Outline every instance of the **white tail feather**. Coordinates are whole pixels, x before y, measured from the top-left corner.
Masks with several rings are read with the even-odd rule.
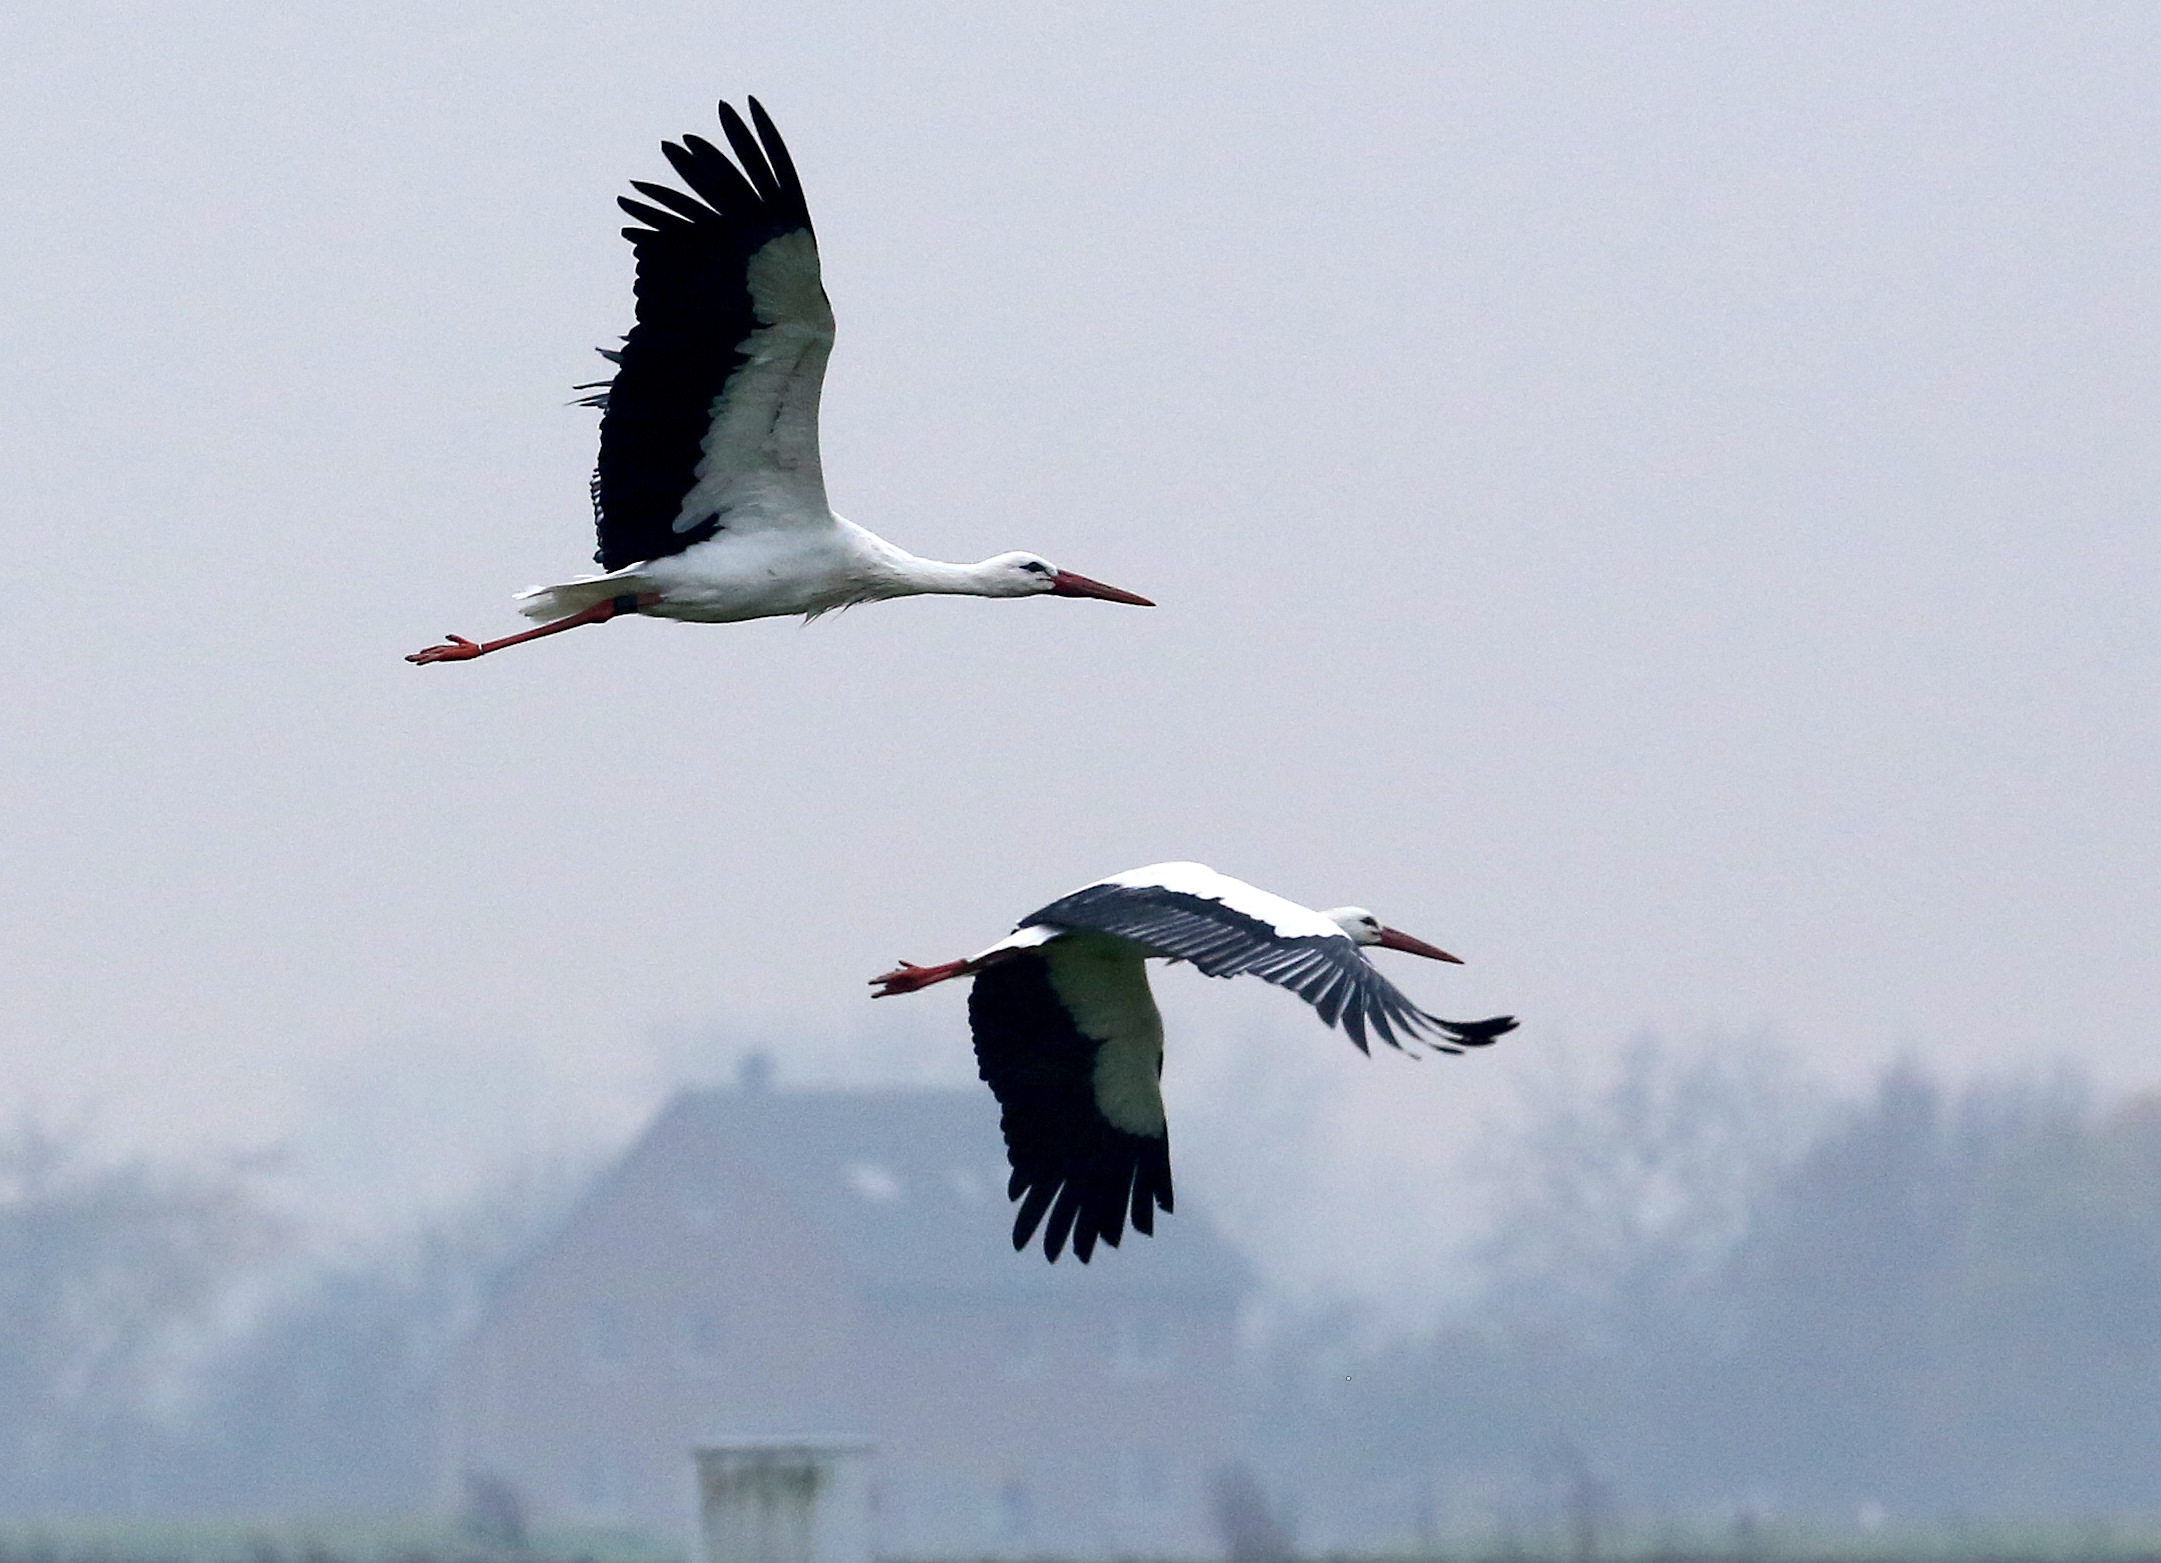
[[[651,590],[648,582],[634,571],[619,571],[608,575],[580,577],[568,582],[544,586],[535,585],[514,596],[521,614],[538,621],[551,622],[571,615],[614,597]]]

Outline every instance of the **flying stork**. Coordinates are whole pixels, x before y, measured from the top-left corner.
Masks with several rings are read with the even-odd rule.
[[[1087,885],[1025,917],[1009,937],[966,959],[927,968],[906,962],[872,981],[878,998],[907,993],[956,977],[973,977],[968,1009],[979,1072],[1000,1103],[1011,1172],[1007,1197],[1019,1203],[1011,1239],[1023,1251],[1043,1224],[1043,1252],[1054,1263],[1070,1238],[1075,1257],[1086,1264],[1099,1241],[1116,1247],[1129,1217],[1135,1230],[1152,1236],[1154,1212],[1173,1208],[1165,1113],[1159,1086],[1164,1036],[1143,963],[1150,958],[1188,961],[1210,977],[1252,974],[1296,992],[1366,1053],[1369,1032],[1403,1052],[1407,1040],[1450,1054],[1491,1044],[1518,1024],[1511,1016],[1462,1023],[1440,1019],[1418,1008],[1364,958],[1361,947],[1378,946],[1460,965],[1458,957],[1389,927],[1359,906],[1315,911],[1198,864],[1177,862],[1145,866]]]
[[[619,205],[642,225],[622,230],[636,251],[636,322],[619,350],[601,350],[617,367],[611,380],[578,387],[602,413],[599,456],[591,488],[603,572],[519,593],[520,611],[541,627],[482,644],[457,636],[407,657],[414,664],[467,660],[518,643],[630,613],[702,623],[821,613],[855,604],[917,594],[1090,597],[1148,607],[1149,600],[1059,568],[1033,553],[1010,552],[966,566],[921,558],[834,514],[828,506],[818,450],[818,401],[835,328],[798,172],[769,116],[753,97],[748,103],[756,134],[726,101],[717,110],[735,161],[695,133],[661,149],[691,193],[639,180],[631,183],[650,203],[619,197]]]

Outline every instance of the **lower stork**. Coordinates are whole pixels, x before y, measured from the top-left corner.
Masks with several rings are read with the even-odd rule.
[[[1359,906],[1315,911],[1193,862],[1139,868],[1090,884],[1024,917],[1011,935],[974,956],[928,968],[907,962],[873,980],[877,997],[895,996],[958,977],[973,977],[968,1012],[980,1074],[1000,1103],[1011,1174],[1007,1197],[1019,1203],[1011,1237],[1024,1251],[1041,1225],[1045,1258],[1055,1263],[1069,1240],[1076,1258],[1087,1264],[1098,1242],[1118,1246],[1129,1216],[1134,1230],[1152,1235],[1154,1211],[1173,1209],[1165,1111],[1159,1087],[1164,1033],[1144,967],[1149,958],[1189,962],[1209,976],[1255,975],[1295,992],[1367,1053],[1369,1032],[1402,1052],[1407,1041],[1452,1054],[1489,1045],[1517,1026],[1512,1016],[1457,1023],[1419,1009],[1366,960],[1362,947],[1393,949],[1459,965],[1458,957],[1389,927]]]

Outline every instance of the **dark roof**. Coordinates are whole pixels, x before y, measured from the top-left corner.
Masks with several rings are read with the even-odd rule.
[[[686,1091],[669,1104],[640,1145],[684,1133],[710,1140],[718,1157],[748,1163],[783,1188],[800,1214],[828,1236],[868,1291],[1022,1296],[1179,1294],[1232,1300],[1248,1287],[1246,1266],[1200,1214],[1185,1208],[1160,1220],[1155,1237],[1128,1234],[1119,1249],[1099,1248],[1092,1264],[1046,1263],[1038,1252],[1016,1253],[1011,1244],[1012,1208],[1004,1193],[1008,1174],[995,1103],[985,1090],[750,1090]]]

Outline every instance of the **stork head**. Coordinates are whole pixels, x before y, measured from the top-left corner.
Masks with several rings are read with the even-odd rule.
[[[1460,959],[1422,940],[1383,925],[1371,912],[1359,907],[1343,907],[1322,912],[1357,944],[1399,950],[1450,963],[1462,964]]]
[[[1068,571],[1061,570],[1038,555],[1016,551],[987,559],[973,568],[983,595],[997,597],[1020,597],[1038,595],[1087,597],[1140,606],[1154,606],[1153,601]]]

